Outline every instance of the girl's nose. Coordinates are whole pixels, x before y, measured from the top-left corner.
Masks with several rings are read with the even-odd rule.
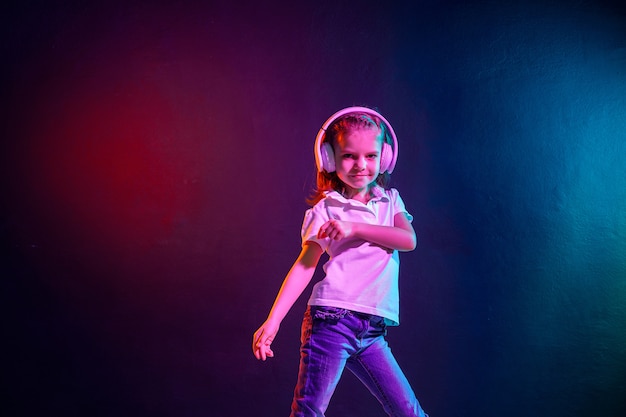
[[[366,168],[367,164],[365,158],[358,158],[355,163],[356,167],[360,170],[364,170]]]

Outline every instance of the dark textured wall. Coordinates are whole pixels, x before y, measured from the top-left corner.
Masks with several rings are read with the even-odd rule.
[[[2,11],[2,105],[1,184],[3,348],[6,352],[4,416],[287,416],[297,369],[299,324],[306,295],[285,320],[275,346],[277,357],[266,363],[257,362],[250,351],[251,334],[263,320],[283,278],[299,250],[299,229],[313,177],[313,139],[320,126],[332,112],[349,105],[374,105],[390,120],[399,136],[401,158],[392,178],[414,216],[420,247],[402,256],[400,328],[390,330],[390,342],[427,412],[435,416],[623,416],[626,408],[626,14],[607,2],[392,2],[314,2],[277,6],[248,2],[173,2],[157,5],[133,1],[100,5],[24,2]],[[344,376],[329,410],[328,416],[382,416],[383,412],[351,375]]]

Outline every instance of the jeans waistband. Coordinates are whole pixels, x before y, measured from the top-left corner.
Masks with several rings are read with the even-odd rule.
[[[317,306],[313,305],[308,307],[310,310],[312,317],[320,319],[338,319],[342,318],[346,316],[352,316],[372,321],[379,321],[384,320],[384,318],[376,315],[356,311],[347,309],[329,306]]]

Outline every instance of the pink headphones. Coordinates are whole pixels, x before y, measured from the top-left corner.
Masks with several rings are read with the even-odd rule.
[[[336,171],[334,152],[331,144],[324,141],[326,131],[331,124],[340,117],[349,113],[363,113],[377,117],[386,124],[393,140],[393,147],[385,141],[382,146],[380,161],[380,173],[386,172],[392,173],[397,161],[398,151],[398,144],[396,135],[390,123],[379,113],[371,109],[364,107],[348,107],[337,112],[330,117],[323,125],[316,136],[315,145],[315,156],[317,168],[319,172],[325,171],[330,173]]]

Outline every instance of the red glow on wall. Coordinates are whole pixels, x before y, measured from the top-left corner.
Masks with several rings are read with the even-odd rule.
[[[175,145],[177,116],[157,86],[146,83],[136,86],[125,83],[117,85],[99,85],[93,80],[65,92],[65,96],[42,98],[36,110],[40,112],[37,125],[33,127],[33,137],[46,137],[41,146],[31,149],[27,176],[29,185],[35,191],[37,212],[55,223],[59,233],[75,235],[92,243],[99,242],[106,244],[150,243],[167,237],[175,218],[187,209],[189,197],[179,185],[184,182],[184,155]]]

